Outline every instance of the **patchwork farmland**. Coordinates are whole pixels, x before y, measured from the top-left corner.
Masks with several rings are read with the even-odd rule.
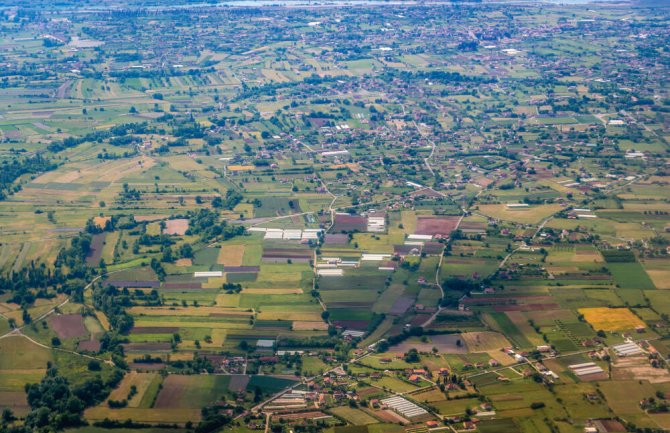
[[[550,433],[657,432],[670,430],[670,287],[668,30],[670,15],[662,1],[644,0],[574,4],[495,2],[344,2],[327,0],[317,3],[109,1],[6,1],[0,14],[0,433],[254,433],[409,433],[470,432]]]

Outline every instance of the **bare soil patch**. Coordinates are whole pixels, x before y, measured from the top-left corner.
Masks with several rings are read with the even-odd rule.
[[[447,237],[452,231],[456,229],[460,217],[454,216],[439,217],[433,216],[418,216],[417,219],[416,234],[429,235],[443,237]]]
[[[163,231],[164,234],[173,235],[180,235],[180,236],[185,234],[188,228],[188,219],[173,219],[171,220],[167,220],[165,229]]]
[[[80,314],[67,314],[53,317],[51,320],[51,324],[58,337],[62,339],[66,339],[86,336],[88,333],[84,325],[83,318]]]
[[[612,380],[633,380],[648,381],[651,383],[657,383],[670,382],[670,373],[665,369],[655,368],[651,366],[646,356],[635,356],[617,359],[612,365]]]

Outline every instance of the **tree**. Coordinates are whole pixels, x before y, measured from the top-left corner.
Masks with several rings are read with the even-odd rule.
[[[14,421],[16,418],[11,410],[7,408],[5,408],[0,416],[0,423],[4,424],[8,424]]]
[[[418,352],[416,348],[411,348],[406,354],[405,352],[404,358],[405,362],[410,363],[415,363],[420,362],[421,359]]]
[[[161,262],[168,263],[172,262],[174,260],[173,258],[172,251],[171,247],[168,246],[163,249],[162,257],[161,258]]]
[[[179,252],[179,256],[183,258],[193,258],[193,250],[191,245],[187,243],[180,245]]]
[[[28,324],[32,322],[32,319],[27,309],[24,309],[22,313],[22,317],[24,324]]]

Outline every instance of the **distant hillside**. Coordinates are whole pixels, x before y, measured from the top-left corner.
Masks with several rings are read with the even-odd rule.
[[[663,7],[667,8],[670,7],[670,3],[666,0],[634,0],[634,4],[638,6],[651,7]]]

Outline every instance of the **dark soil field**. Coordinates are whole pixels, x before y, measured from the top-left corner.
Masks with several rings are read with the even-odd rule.
[[[245,391],[249,383],[250,379],[249,375],[233,375],[230,380],[229,389],[234,392],[241,392]]]
[[[258,266],[225,266],[224,269],[226,273],[256,273],[260,271],[260,267]]]
[[[203,288],[201,283],[164,283],[163,288],[168,289],[190,289],[195,290]]]
[[[132,281],[127,280],[123,281],[110,281],[107,283],[118,288],[126,287],[127,288],[152,288],[161,286],[159,281]]]
[[[91,241],[90,249],[87,255],[86,260],[87,264],[95,266],[99,263],[102,253],[106,233],[94,234]]]
[[[349,239],[348,235],[344,234],[326,234],[324,240],[325,244],[332,245],[344,245],[348,244],[349,240]]]
[[[415,233],[423,235],[430,235],[440,237],[447,237],[456,227],[460,218],[456,216],[439,217],[425,216],[418,216]]]
[[[461,230],[466,231],[485,231],[487,226],[487,224],[482,222],[462,222],[459,227]]]
[[[423,247],[423,252],[427,254],[433,255],[434,254],[440,254],[444,246],[442,243],[436,242],[426,242]]]
[[[398,298],[394,303],[389,313],[393,315],[399,315],[403,314],[412,306],[414,302],[414,298],[410,296],[403,295]]]
[[[548,303],[546,304],[530,304],[508,305],[494,305],[493,309],[500,312],[505,311],[532,311],[555,310],[561,307],[556,303]]]
[[[344,214],[337,214],[335,217],[335,223],[331,230],[332,233],[352,232],[354,231],[365,232],[367,229],[367,218],[360,216],[355,216]]]
[[[263,259],[269,258],[273,258],[296,259],[303,258],[309,259],[313,257],[313,253],[310,249],[304,248],[268,248],[264,250]]]
[[[95,340],[80,341],[78,344],[77,349],[81,351],[85,351],[89,352],[96,353],[100,351],[101,345],[100,341],[93,339]]]
[[[370,322],[362,320],[335,320],[334,322],[336,326],[341,326],[347,329],[358,330],[365,330]]]
[[[66,339],[86,336],[88,333],[83,322],[83,317],[79,314],[70,314],[66,315],[62,315],[56,316],[51,319],[51,325],[59,338]]]

